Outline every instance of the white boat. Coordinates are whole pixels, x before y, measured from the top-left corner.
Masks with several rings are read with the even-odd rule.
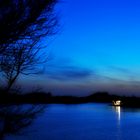
[[[121,104],[121,100],[115,100],[117,101],[113,101],[113,105],[116,106],[120,106]]]

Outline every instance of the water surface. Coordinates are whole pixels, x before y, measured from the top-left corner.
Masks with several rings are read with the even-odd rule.
[[[6,140],[61,140],[112,140],[110,139],[117,140],[140,140],[140,136],[139,132],[140,128],[140,110],[138,109],[124,109],[120,107],[116,107],[110,106],[106,104],[102,104],[88,103],[89,104],[68,105],[56,104],[46,105],[45,108],[44,112],[43,112],[38,116],[34,119],[32,124],[26,128],[24,128],[24,131],[19,135],[13,135],[11,134],[5,137]]]

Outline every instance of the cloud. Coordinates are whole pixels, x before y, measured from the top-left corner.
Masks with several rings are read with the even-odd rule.
[[[69,82],[73,81],[73,82],[77,80],[82,80],[82,81],[87,79],[92,75],[96,75],[96,72],[93,70],[89,68],[86,68],[76,64],[71,59],[65,58],[60,58],[58,59],[54,59],[47,64],[46,66],[47,67],[43,69],[43,73],[41,73],[40,77],[45,76],[47,78],[49,78],[51,80],[56,80],[65,82],[66,81],[71,81]]]
[[[132,67],[129,68],[128,66],[127,68],[116,66],[108,66],[107,69],[108,73],[109,71],[108,75],[112,75],[112,77],[116,77],[114,78],[126,81],[139,81],[140,79],[140,71],[137,67],[137,70],[135,67],[135,69]]]
[[[136,69],[131,68],[127,68],[115,66],[112,66],[108,67],[108,69],[117,73],[118,73],[129,76],[133,77],[134,76],[137,74],[140,74],[140,73],[138,73]]]
[[[108,66],[102,69],[95,68],[97,69],[83,67],[74,63],[72,60],[63,58],[65,59],[57,59],[52,61],[47,65],[45,70],[41,77],[43,77],[43,82],[44,88],[49,89],[55,93],[62,94],[81,94],[88,93],[91,91],[109,91],[112,93],[122,94],[129,93],[129,91],[132,93],[136,93],[140,91],[139,84],[140,83],[138,74],[133,69],[128,69],[123,67],[113,66]],[[45,83],[44,81],[45,78]]]
[[[47,74],[49,78],[57,80],[79,80],[83,79],[82,80],[87,78],[91,76],[93,73],[93,71],[88,69],[79,67],[71,66],[65,66],[61,67],[62,66],[58,67],[56,69],[56,67],[50,71],[49,70]]]
[[[129,69],[116,66],[112,66],[108,67],[108,68],[114,71],[126,74],[127,73],[128,74],[132,74],[132,70],[131,72]]]
[[[61,61],[61,64],[57,59],[57,63],[52,63],[48,68],[47,66],[45,72],[41,75],[39,75],[39,77],[43,77],[43,80],[41,79],[36,82],[38,83],[32,82],[26,82],[27,86],[25,87],[36,85],[34,84],[39,85],[46,91],[51,91],[55,94],[62,95],[68,94],[69,95],[82,95],[91,94],[92,92],[101,91],[107,91],[111,93],[120,94],[125,94],[123,95],[129,94],[133,94],[138,95],[138,94],[140,90],[140,83],[139,79],[125,78],[124,77],[124,76],[129,77],[133,76],[134,73],[129,70],[117,67],[108,67],[107,72],[108,73],[103,73],[103,72],[97,69],[95,70],[91,68],[87,68],[76,65],[70,61],[66,60],[65,61]],[[119,73],[121,73],[121,78],[119,74]],[[113,74],[109,74],[112,72]]]

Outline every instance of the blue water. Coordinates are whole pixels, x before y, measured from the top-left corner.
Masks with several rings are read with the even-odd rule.
[[[106,104],[102,104],[88,103],[90,104],[68,105],[62,105],[54,104],[45,106],[45,110],[37,117],[36,118],[31,125],[24,129],[23,133],[19,135],[13,135],[11,134],[5,137],[6,140],[61,140],[140,140],[140,110],[138,109],[124,109],[120,107],[116,107],[110,106]]]

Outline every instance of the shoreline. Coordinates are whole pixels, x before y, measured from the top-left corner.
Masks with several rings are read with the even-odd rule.
[[[92,103],[105,103],[113,106],[112,101],[117,100],[121,100],[121,102],[122,102],[120,106],[123,107],[140,108],[140,97],[136,97],[132,96],[133,97],[121,96],[108,94],[107,92],[97,92],[99,93],[95,93],[88,96],[83,97],[67,96],[53,96],[49,93],[38,93],[20,94],[0,94],[0,104],[75,104]]]

